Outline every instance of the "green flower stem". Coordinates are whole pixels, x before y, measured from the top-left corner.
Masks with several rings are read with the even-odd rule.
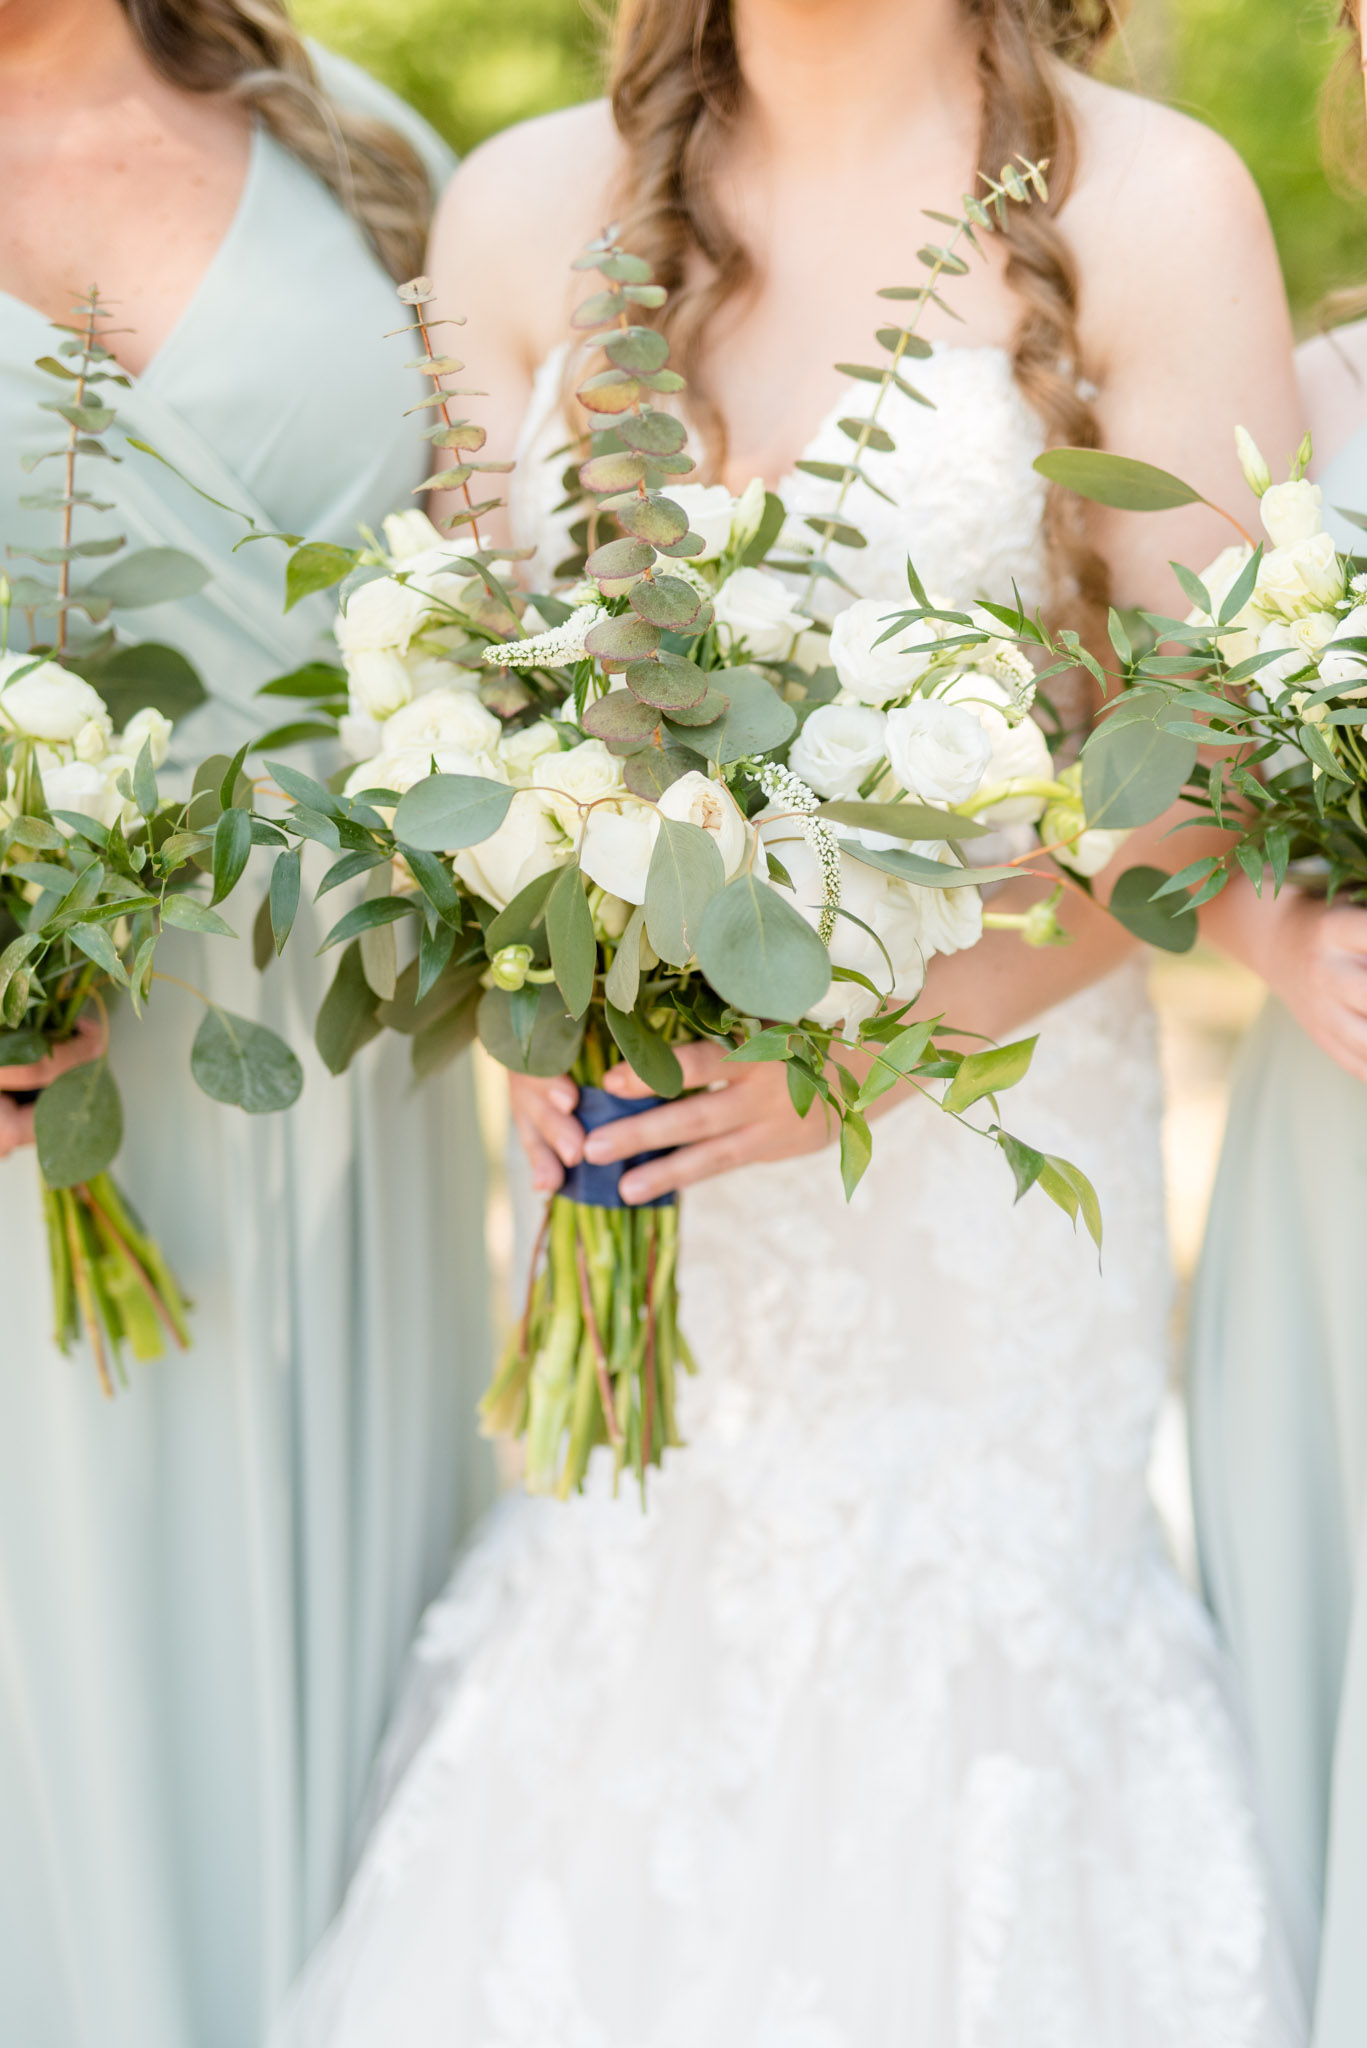
[[[574,1388],[574,1365],[579,1346],[582,1319],[579,1286],[576,1204],[557,1199],[552,1205],[549,1238],[550,1292],[549,1326],[531,1367],[527,1427],[527,1486],[532,1492],[554,1490],[562,1433],[568,1419]]]
[[[188,1305],[159,1247],[142,1228],[110,1176],[101,1173],[86,1186],[42,1190],[52,1273],[55,1341],[65,1355],[83,1334],[93,1351],[102,1391],[111,1398],[115,1390],[111,1359],[120,1384],[128,1385],[122,1357],[125,1343],[140,1362],[155,1359],[166,1351],[165,1332],[182,1350],[189,1345]]]
[[[950,807],[950,814],[972,817],[1000,802],[1015,797],[1039,797],[1047,802],[1062,801],[1076,802],[1076,794],[1061,783],[1045,779],[1017,778],[1003,783],[982,788],[971,798]]]

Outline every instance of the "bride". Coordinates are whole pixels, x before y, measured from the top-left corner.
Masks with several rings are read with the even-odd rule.
[[[688,1388],[687,1447],[654,1480],[647,1514],[600,1482],[572,1504],[517,1503],[493,1526],[429,1616],[418,1651],[432,1705],[335,1926],[277,2037],[314,2048],[1230,2048],[1295,2048],[1305,2022],[1268,1895],[1239,1753],[1206,1625],[1165,1562],[1145,1491],[1147,1448],[1165,1374],[1167,1298],[1153,1023],[1122,933],[1096,914],[1061,954],[985,945],[938,967],[933,1003],[981,1030],[1004,1031],[1053,1002],[1016,1124],[1093,1175],[1107,1214],[1106,1272],[1044,1202],[1013,1208],[999,1161],[914,1101],[892,1106],[853,1205],[767,1068],[726,1069],[695,1047],[690,1081],[723,1083],[649,1116],[677,1155],[628,1177],[638,1199],[685,1181],[683,1306],[703,1372]],[[856,591],[900,602],[909,551],[928,585],[957,600],[1010,589],[1078,618],[1104,598],[1170,608],[1169,558],[1207,560],[1224,536],[1206,510],[1079,530],[1030,468],[1045,440],[1101,440],[1178,466],[1217,501],[1237,502],[1236,420],[1274,450],[1298,441],[1286,315],[1265,218],[1241,165],[1199,126],[1069,71],[1102,41],[1106,0],[627,0],[620,13],[611,100],[519,128],[481,150],[457,177],[439,222],[432,264],[502,452],[521,447],[514,536],[557,560],[568,264],[607,218],[678,287],[673,332],[714,476],[736,489],[760,473],[803,510],[821,509],[831,488],[794,463],[842,457],[838,419],[867,401],[831,364],[861,358],[882,285],[915,279],[924,205],[944,210],[1015,151],[1052,160],[1053,207],[1024,210],[957,291],[920,380],[936,409],[904,404],[859,520],[871,544],[837,558]],[[543,1187],[584,1147],[568,1083],[521,1084],[515,1106]]]

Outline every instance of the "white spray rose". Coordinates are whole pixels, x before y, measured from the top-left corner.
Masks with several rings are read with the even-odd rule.
[[[112,732],[112,722],[102,699],[90,684],[54,662],[45,662],[11,683],[6,678],[29,665],[32,658],[25,654],[0,655],[0,722],[29,737],[55,744],[71,744],[85,725],[94,722],[107,735]]]
[[[752,567],[736,569],[717,590],[713,602],[717,625],[732,644],[743,640],[751,656],[759,660],[774,660],[784,658],[796,637],[812,623],[795,609],[791,594],[779,576],[768,570]]]
[[[829,653],[844,691],[864,704],[879,706],[908,695],[935,659],[935,653],[910,651],[940,638],[940,628],[928,620],[885,638],[893,611],[884,599],[860,599],[839,613],[831,628]]]
[[[1323,529],[1321,488],[1304,480],[1270,486],[1263,494],[1260,507],[1262,522],[1274,549],[1291,548],[1318,535]]]
[[[72,761],[42,767],[41,774],[44,799],[50,812],[68,811],[92,818],[107,826],[112,826],[122,810],[124,801],[107,774],[104,764]],[[59,828],[70,837],[72,829],[58,820]]]
[[[939,701],[962,705],[975,714],[990,745],[990,759],[982,781],[989,787],[1015,780],[1053,781],[1054,775],[1052,760],[1042,728],[1028,715],[1015,724],[1010,718],[1013,705],[1011,690],[993,676],[964,670],[954,675],[938,695]],[[1048,799],[1043,795],[1022,794],[1005,799],[977,814],[982,821],[997,827],[1037,821]]]
[[[505,734],[499,740],[496,751],[497,757],[515,784],[522,785],[533,779],[536,764],[545,756],[559,751],[559,740],[554,728],[546,720],[538,720],[533,724]]]
[[[468,692],[438,688],[416,698],[392,714],[383,728],[384,751],[391,752],[413,747],[434,748],[453,745],[475,755],[486,755],[498,745],[502,729],[500,720]]]
[[[858,704],[825,704],[812,711],[789,750],[789,767],[819,795],[828,799],[852,799],[858,797],[861,783],[884,756],[886,719],[881,710]]]
[[[457,852],[452,865],[459,880],[500,911],[524,888],[547,870],[567,864],[572,851],[539,793],[522,789],[515,794],[506,817],[493,835],[478,845]]]
[[[660,812],[654,804],[623,794],[615,803],[600,803],[585,816],[579,857],[582,871],[603,889],[636,906],[644,902],[648,871],[660,825]]]
[[[726,550],[739,503],[723,485],[684,484],[670,487],[666,495],[687,515],[690,529],[704,542],[702,553],[690,559],[696,562],[716,559]]]
[[[1322,650],[1330,644],[1339,622],[1334,612],[1314,612],[1291,622],[1273,621],[1264,628],[1259,638],[1258,653],[1279,656],[1258,671],[1253,681],[1256,688],[1266,693],[1279,691],[1292,676],[1316,661]]]
[[[828,949],[832,964],[863,974],[880,993],[876,996],[857,984],[835,981],[808,1015],[818,1025],[829,1028],[842,1024],[851,1037],[861,1022],[875,1015],[885,1001],[912,1001],[924,983],[926,954],[923,943],[919,908],[912,895],[891,877],[841,853],[841,905],[853,916],[837,918]],[[759,836],[773,851],[794,883],[791,891],[778,881],[770,884],[790,900],[813,929],[819,928],[825,897],[821,866],[798,820],[777,806],[755,820]],[[892,988],[883,947],[891,960],[894,974]]]
[[[1265,555],[1260,565],[1253,605],[1265,618],[1295,619],[1309,612],[1330,607],[1343,596],[1343,579],[1332,536],[1322,532],[1286,548],[1277,548]]]
[[[396,564],[405,564],[410,558],[442,545],[442,536],[425,512],[415,509],[389,514],[383,521],[383,532],[388,553]]]
[[[1360,698],[1367,694],[1367,653],[1357,652],[1337,644],[1351,639],[1367,639],[1367,605],[1359,604],[1339,621],[1320,661],[1320,682],[1322,686],[1335,688],[1346,698]]]
[[[701,828],[711,834],[721,855],[726,879],[731,880],[741,867],[749,842],[748,824],[728,788],[699,771],[690,771],[670,785],[660,796],[657,808],[663,816]]]
[[[933,698],[920,698],[887,714],[887,752],[896,779],[909,795],[932,804],[951,804],[967,800],[982,786],[992,755],[992,746],[978,717],[970,709]]]
[[[345,654],[389,651],[403,654],[425,618],[430,605],[421,591],[384,575],[353,590],[334,625],[336,641]]]
[[[536,764],[535,787],[546,794],[548,802],[566,835],[576,841],[588,806],[624,788],[622,764],[599,739],[589,738],[567,751],[543,756]]]
[[[349,687],[349,708],[379,721],[385,720],[413,698],[413,680],[407,665],[399,654],[391,650],[367,650],[347,653],[346,659]]]
[[[338,729],[340,741],[348,757],[354,761],[363,762],[371,760],[380,752],[383,730],[382,725],[365,712],[350,711],[340,717]]]
[[[152,766],[159,770],[168,758],[173,722],[154,707],[143,707],[132,716],[121,734],[119,744],[122,751],[136,761],[144,744],[150,744]]]

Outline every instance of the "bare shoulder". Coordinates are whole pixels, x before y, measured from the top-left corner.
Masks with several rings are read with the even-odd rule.
[[[439,277],[467,276],[473,298],[482,299],[496,291],[509,318],[504,324],[522,330],[529,350],[537,357],[561,335],[571,290],[568,267],[587,241],[602,229],[619,163],[620,148],[607,103],[601,99],[517,124],[476,148],[463,162],[444,193],[432,231],[432,268]]]
[[[1314,443],[1317,469],[1325,464],[1367,423],[1367,320],[1359,320],[1316,336],[1298,349],[1296,361],[1298,381]]]

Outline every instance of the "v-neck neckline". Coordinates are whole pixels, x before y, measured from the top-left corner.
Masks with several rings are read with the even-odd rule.
[[[134,388],[154,385],[168,356],[172,354],[179,338],[214,287],[218,276],[231,260],[237,243],[242,238],[255,202],[255,192],[267,162],[269,138],[263,124],[258,121],[252,127],[247,167],[232,217],[193,289],[153,354],[139,373],[119,368]],[[48,332],[60,324],[27,300],[0,287],[0,301],[17,310]]]

